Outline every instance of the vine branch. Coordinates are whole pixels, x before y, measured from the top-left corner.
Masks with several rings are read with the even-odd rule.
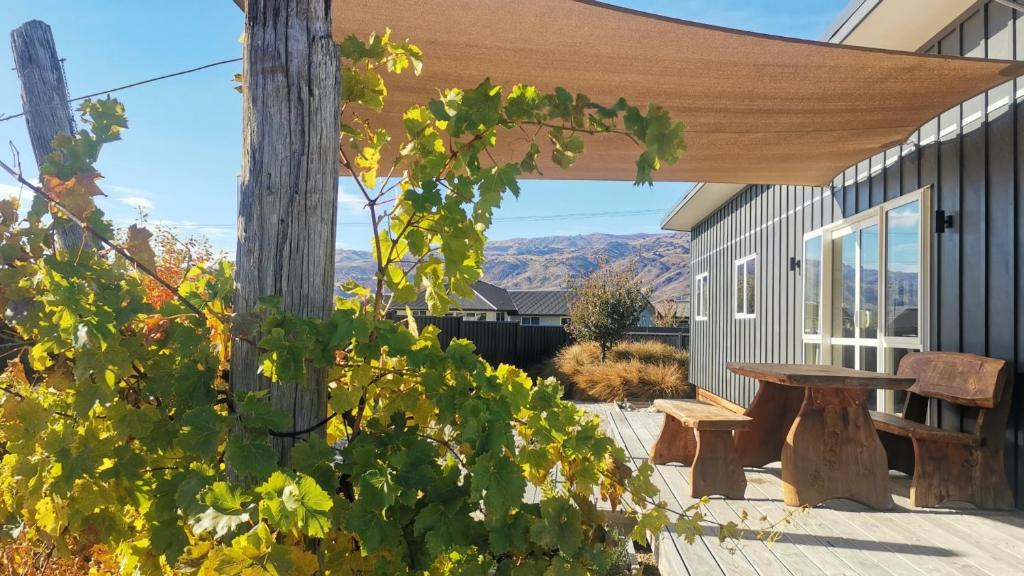
[[[0,167],[21,184],[60,209],[65,215],[70,220],[87,232],[94,238],[133,264],[141,271],[153,279],[175,296],[177,300],[198,316],[205,317],[204,311],[188,300],[172,285],[161,277],[154,271],[134,257],[125,249],[95,230],[55,198],[23,177],[21,173],[13,169],[2,160],[0,160]]]

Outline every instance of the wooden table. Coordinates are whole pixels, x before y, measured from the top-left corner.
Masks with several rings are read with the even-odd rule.
[[[758,392],[745,414],[753,419],[748,430],[736,431],[735,440],[738,457],[743,466],[758,467],[781,459],[784,498],[785,504],[793,506],[813,506],[832,498],[844,498],[860,502],[876,509],[888,509],[894,505],[889,489],[887,457],[873,424],[865,402],[868,392],[878,389],[904,390],[914,385],[915,379],[831,366],[805,365],[728,363],[727,369],[739,375],[757,379],[760,384]]]

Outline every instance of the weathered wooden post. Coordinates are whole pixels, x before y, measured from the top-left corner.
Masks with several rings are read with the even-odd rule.
[[[331,35],[331,0],[247,0],[245,18],[243,113],[243,155],[239,195],[235,309],[241,315],[253,310],[260,296],[280,295],[285,310],[306,317],[324,318],[332,311],[340,119],[340,52]],[[321,422],[327,413],[325,373],[311,370],[305,385],[273,384],[258,374],[258,351],[250,343],[235,339],[231,367],[231,387],[236,395],[245,391],[269,389],[271,405],[292,414],[296,431]],[[276,438],[276,444],[282,463],[289,463],[293,438]]]
[[[15,65],[22,87],[22,105],[37,166],[41,166],[48,155],[53,151],[52,144],[53,138],[59,134],[70,134],[74,132],[74,124],[67,94],[66,82],[50,27],[42,21],[31,20],[11,32],[11,42]],[[66,220],[57,229],[55,244],[58,250],[76,251],[87,241],[83,230],[76,223]]]

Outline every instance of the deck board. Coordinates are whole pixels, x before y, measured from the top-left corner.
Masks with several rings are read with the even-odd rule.
[[[894,471],[890,480],[896,506],[892,511],[876,511],[849,500],[832,500],[816,508],[793,513],[778,541],[770,545],[746,534],[735,551],[722,546],[712,529],[691,546],[669,529],[658,535],[658,561],[662,574],[720,574],[724,576],[779,576],[809,574],[890,576],[915,575],[951,575],[996,576],[1021,572],[1024,561],[1024,513],[979,511],[972,508],[912,509],[908,502],[909,478]],[[762,514],[774,521],[795,510],[783,504],[780,471],[778,462],[765,468],[746,468],[748,487],[744,501],[712,497],[704,512],[714,522],[738,521],[745,511],[755,529]],[[623,411],[611,404],[585,404],[580,406],[600,417],[606,430],[626,452],[633,466],[645,461],[663,422],[661,413],[643,410]],[[653,480],[666,504],[682,509],[695,501],[689,495],[689,467],[680,465],[658,465]]]

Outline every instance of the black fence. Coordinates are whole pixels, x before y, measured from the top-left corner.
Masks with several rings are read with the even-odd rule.
[[[510,364],[523,368],[554,356],[557,351],[571,341],[569,334],[560,326],[525,326],[515,322],[477,321],[467,321],[460,317],[415,316],[418,326],[433,325],[438,326],[441,331],[439,338],[441,345],[445,348],[454,338],[464,338],[473,342],[479,354],[490,363],[494,365],[501,363]]]
[[[688,350],[689,344],[689,331],[687,322],[681,325],[672,327],[632,327],[626,336],[628,340],[635,341],[656,341],[684,350]]]

